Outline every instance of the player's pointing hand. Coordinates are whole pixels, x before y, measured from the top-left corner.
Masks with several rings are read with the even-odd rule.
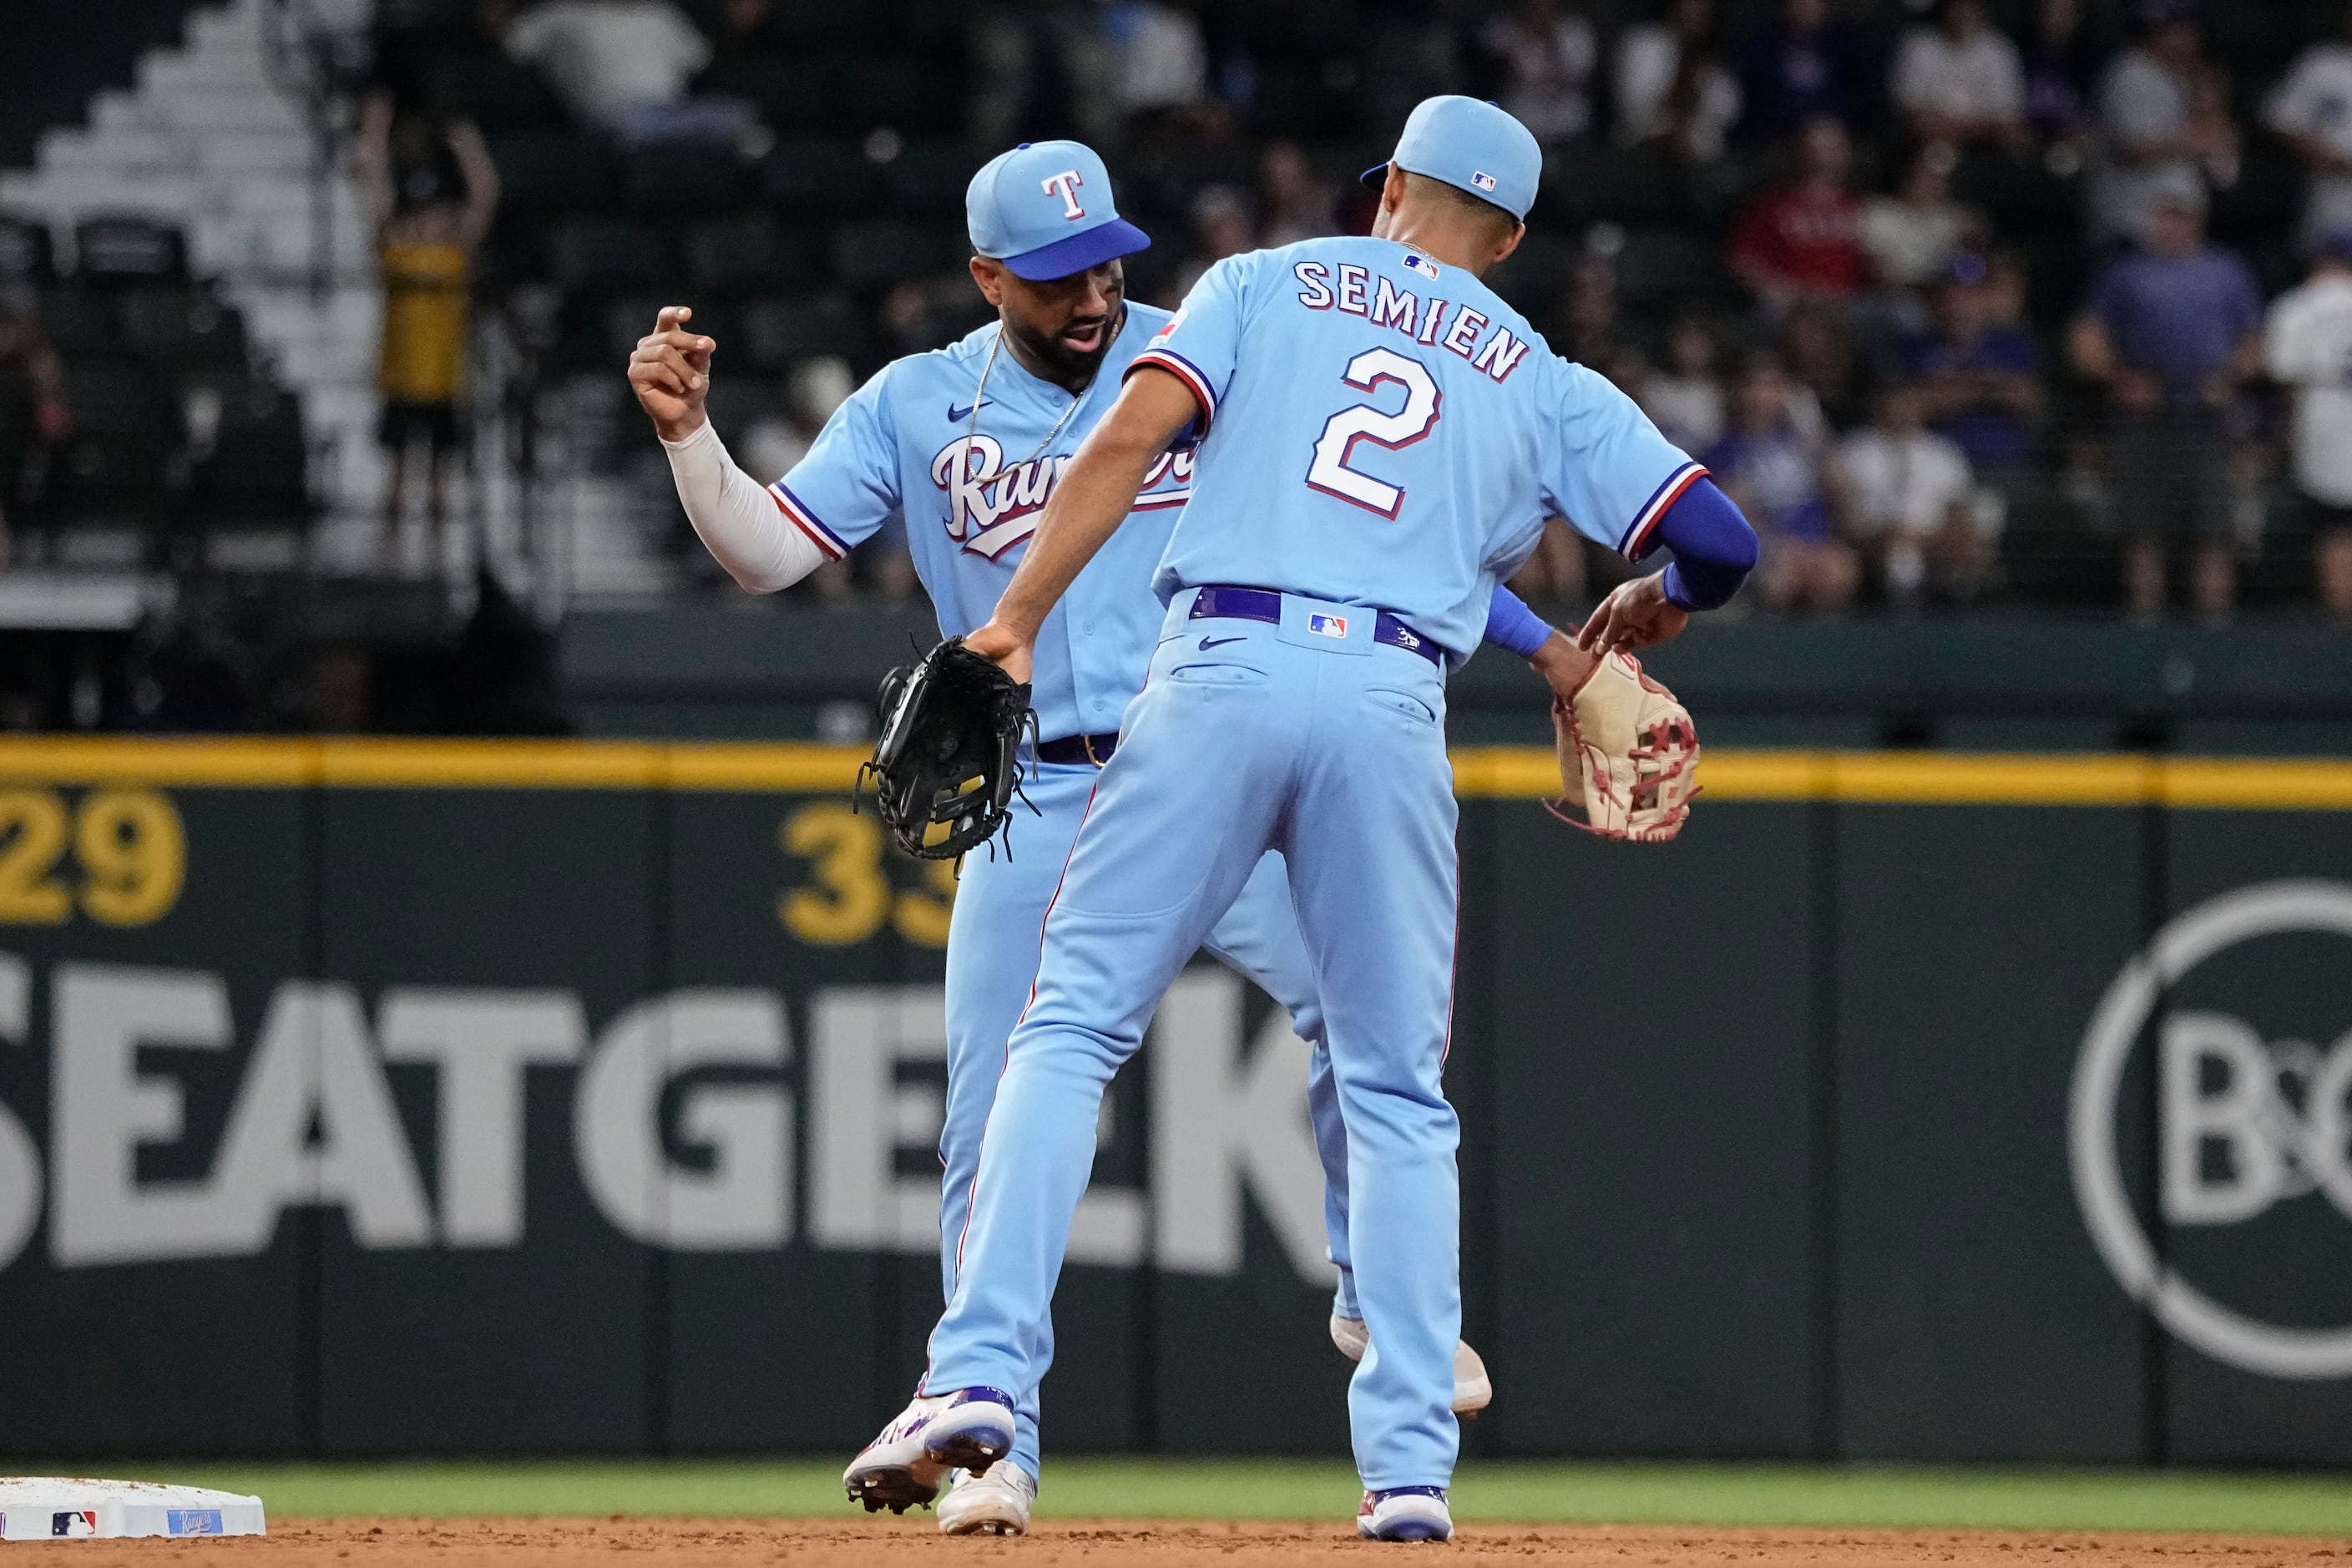
[[[704,405],[709,380],[709,362],[716,346],[714,340],[685,330],[693,314],[690,307],[668,306],[661,308],[654,331],[639,341],[630,358],[627,374],[633,389],[664,440],[679,441],[693,434],[705,424]]]

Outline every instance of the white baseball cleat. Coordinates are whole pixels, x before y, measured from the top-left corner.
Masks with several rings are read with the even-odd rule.
[[[999,1390],[978,1386],[942,1395],[917,1398],[870,1443],[844,1472],[845,1489],[851,1500],[862,1502],[869,1513],[887,1508],[902,1514],[907,1507],[931,1503],[947,1471],[959,1468],[982,1473],[1013,1447],[1014,1428],[1011,1396]]]
[[[1490,1377],[1480,1355],[1465,1342],[1457,1341],[1454,1361],[1454,1389],[1451,1408],[1458,1415],[1474,1415],[1492,1403],[1493,1390]],[[1329,1319],[1329,1334],[1336,1348],[1351,1362],[1360,1362],[1369,1343],[1368,1329],[1362,1321],[1334,1314]]]
[[[1440,1488],[1419,1486],[1365,1492],[1356,1519],[1360,1535],[1367,1539],[1394,1542],[1444,1542],[1452,1540],[1453,1529],[1445,1489]]]
[[[944,1534],[1026,1535],[1038,1484],[1017,1463],[1002,1459],[982,1475],[961,1469],[954,1473],[947,1496],[938,1505],[939,1524]]]

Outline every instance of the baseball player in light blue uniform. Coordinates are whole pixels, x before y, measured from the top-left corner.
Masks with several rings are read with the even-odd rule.
[[[690,312],[672,309],[633,361],[631,377],[663,433],[690,519],[723,564],[755,591],[781,587],[847,552],[899,513],[943,635],[965,634],[988,618],[1075,449],[1116,399],[1124,370],[1171,319],[1167,311],[1122,302],[1118,259],[1149,242],[1117,215],[1103,163],[1082,144],[1025,143],[982,169],[967,195],[975,274],[1004,318],[947,348],[895,361],[836,409],[803,461],[765,492],[731,463],[710,428],[657,401],[668,396],[698,407],[711,350],[682,326]],[[943,1290],[955,1291],[981,1143],[1011,1034],[1035,979],[1042,923],[1099,773],[1119,747],[1122,716],[1142,684],[1164,612],[1150,584],[1193,479],[1193,450],[1186,438],[1152,463],[1117,539],[1083,570],[1041,628],[1031,680],[1041,736],[1024,793],[1041,815],[1016,810],[1003,846],[964,860],[947,947],[948,1094],[940,1142]],[[1333,1336],[1360,1355],[1361,1336],[1348,1250],[1346,1144],[1316,990],[1279,856],[1268,853],[1195,941],[1273,994],[1310,1045],[1309,1110],[1327,1174],[1331,1258],[1341,1268]],[[941,1506],[942,1528],[1021,1529],[1039,1469],[1035,1383],[1013,1391],[1013,1465],[992,1468],[983,1488],[959,1487]],[[923,1463],[850,1469],[856,1493],[881,1505],[929,1500],[944,1467]],[[1496,640],[1544,666],[1565,642],[1499,588],[1489,604]],[[1464,1346],[1466,1409],[1485,1402],[1485,1371]],[[1041,1374],[1051,1345],[1035,1346]]]
[[[1347,1244],[1370,1345],[1349,1390],[1365,1534],[1389,1540],[1450,1536],[1445,1498],[1459,1439],[1450,1405],[1459,1318],[1455,1118],[1439,1086],[1450,1026],[1456,921],[1455,810],[1444,737],[1445,675],[1478,645],[1496,584],[1524,563],[1550,513],[1638,556],[1670,514],[1689,510],[1675,568],[1621,588],[1587,629],[1598,646],[1639,646],[1678,630],[1685,610],[1726,598],[1754,558],[1753,538],[1696,466],[1600,375],[1559,359],[1477,276],[1516,246],[1541,164],[1532,136],[1493,105],[1445,97],[1417,109],[1383,177],[1381,220],[1372,237],[1317,240],[1220,261],[1127,369],[1126,391],[1076,458],[993,619],[968,640],[1015,675],[1047,668],[1058,598],[1136,531],[1128,511],[1160,448],[1190,420],[1202,430],[1186,504],[1153,578],[1165,609],[1150,669],[1047,913],[1034,994],[1012,1038],[985,1134],[961,1263],[915,1406],[880,1442],[982,1467],[1013,1442],[1013,1393],[1034,1387],[1049,1355],[1048,1310],[1072,1214],[1089,1175],[1100,1095],[1176,973],[1278,850],[1311,968],[1347,1152]]]

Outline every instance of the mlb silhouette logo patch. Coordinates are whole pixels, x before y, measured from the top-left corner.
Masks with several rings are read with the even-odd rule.
[[[1496,177],[1483,171],[1473,173],[1472,182],[1478,189],[1488,192],[1494,192],[1497,186]]]
[[[1307,618],[1307,628],[1310,633],[1344,640],[1348,634],[1348,620],[1343,616],[1312,612]]]
[[[1426,258],[1416,253],[1408,253],[1402,263],[1409,269],[1415,271],[1432,281],[1435,281],[1441,273],[1437,264]]]

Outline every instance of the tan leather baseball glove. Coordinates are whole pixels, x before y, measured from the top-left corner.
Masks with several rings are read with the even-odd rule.
[[[1700,748],[1691,716],[1669,689],[1645,674],[1636,658],[1621,652],[1605,656],[1569,702],[1554,700],[1553,717],[1565,794],[1547,807],[1563,822],[1603,837],[1642,842],[1668,842],[1679,833],[1699,788],[1696,774]]]

